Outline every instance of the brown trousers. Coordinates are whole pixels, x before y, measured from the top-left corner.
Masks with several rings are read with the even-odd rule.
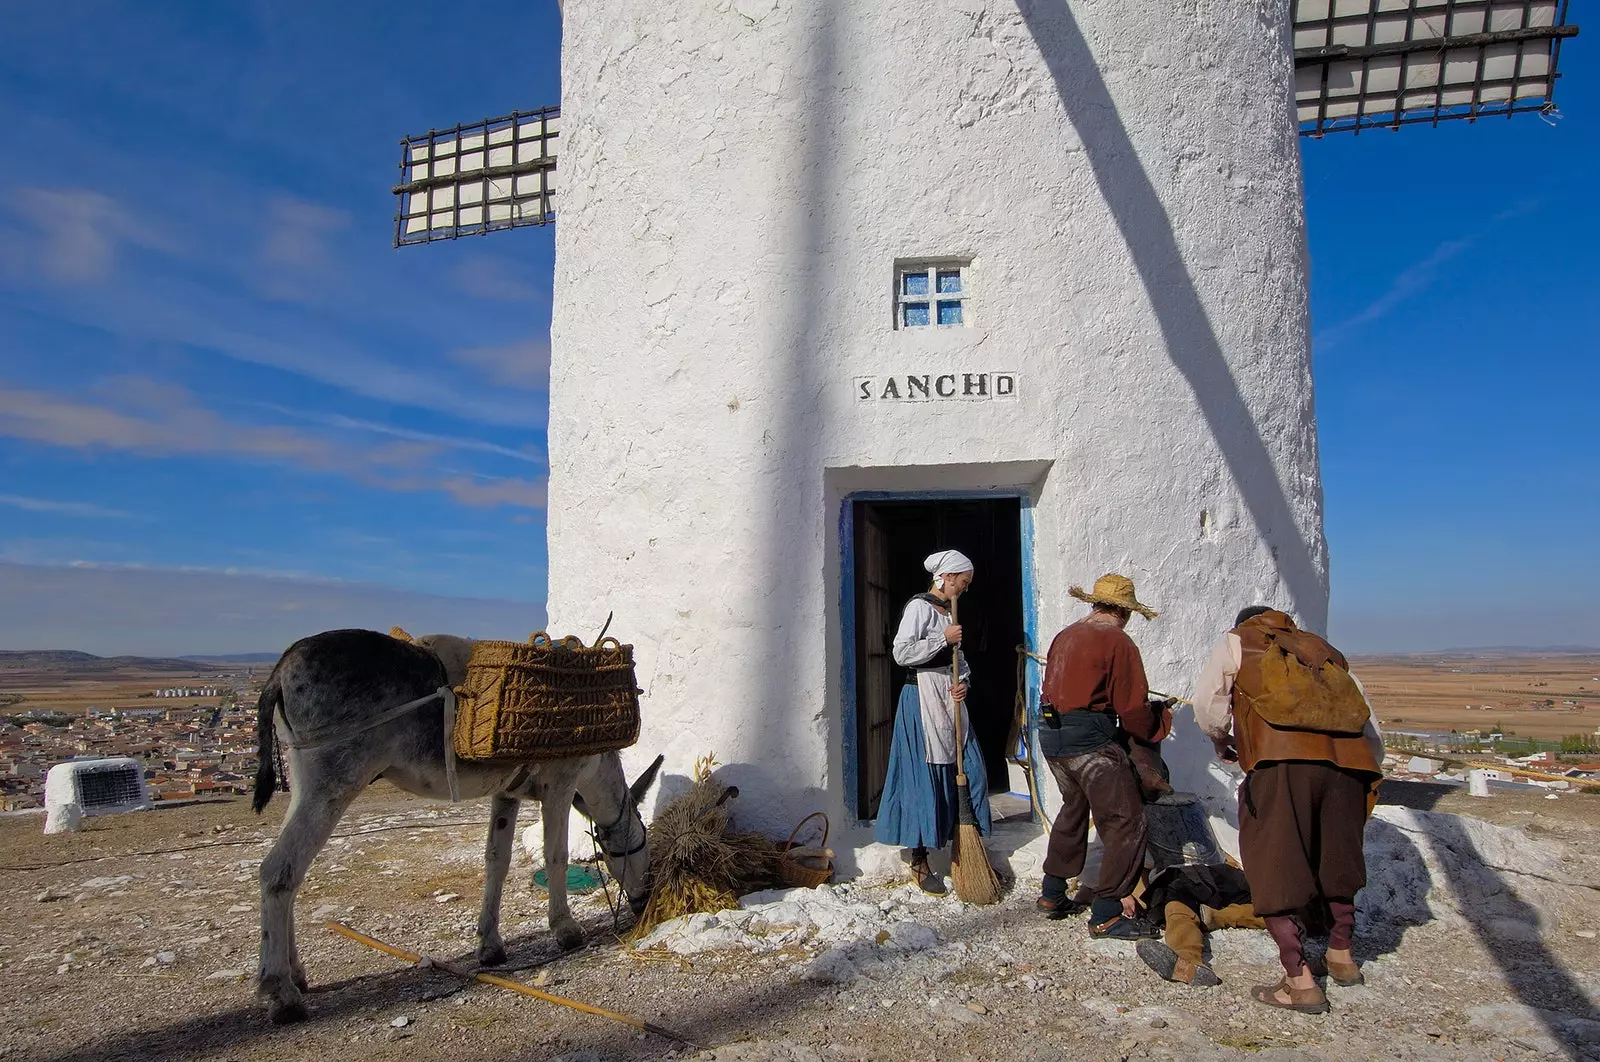
[[[1366,882],[1363,844],[1370,780],[1362,774],[1319,762],[1282,762],[1259,767],[1248,774],[1239,796],[1240,846],[1242,861],[1256,910],[1266,917],[1323,909],[1329,900],[1350,902]]]
[[[1164,908],[1165,943],[1183,960],[1195,966],[1204,965],[1205,933],[1210,930],[1225,928],[1265,928],[1265,921],[1257,916],[1251,904],[1234,904],[1218,910],[1206,908],[1200,913],[1180,901],[1168,901]]]
[[[1075,757],[1046,757],[1062,796],[1062,806],[1051,829],[1043,873],[1066,879],[1080,875],[1086,858],[1089,822],[1091,813],[1103,847],[1101,864],[1094,885],[1079,890],[1077,899],[1120,898],[1131,894],[1142,869],[1148,831],[1140,788],[1128,757],[1121,747],[1114,743]]]

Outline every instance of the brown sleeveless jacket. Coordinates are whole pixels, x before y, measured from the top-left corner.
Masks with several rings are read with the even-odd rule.
[[[1365,735],[1342,736],[1318,731],[1287,729],[1271,725],[1251,708],[1252,700],[1264,693],[1261,662],[1273,634],[1295,632],[1299,640],[1314,638],[1326,651],[1326,658],[1347,669],[1347,661],[1339,651],[1308,632],[1299,632],[1288,615],[1276,610],[1257,615],[1232,631],[1241,640],[1242,660],[1232,691],[1233,730],[1240,767],[1247,772],[1259,766],[1285,761],[1327,762],[1346,769],[1382,775]]]

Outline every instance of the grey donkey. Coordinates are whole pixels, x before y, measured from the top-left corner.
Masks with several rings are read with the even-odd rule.
[[[410,643],[370,630],[337,630],[302,638],[283,654],[266,683],[258,703],[258,769],[253,806],[259,814],[277,789],[275,761],[281,729],[292,782],[290,806],[278,839],[261,865],[261,938],[257,992],[268,1000],[270,1019],[283,1024],[307,1017],[303,994],[309,986],[294,942],[293,901],[310,865],[355,797],[378,778],[385,778],[410,793],[436,799],[450,799],[445,763],[443,701],[437,698],[394,716],[393,709],[463,681],[472,642],[447,635],[426,636]],[[511,858],[519,800],[541,801],[550,926],[562,948],[579,947],[585,934],[570,914],[566,892],[569,806],[593,820],[607,864],[637,915],[649,898],[649,851],[639,806],[661,766],[661,756],[630,787],[616,752],[519,766],[494,766],[458,761],[457,782],[460,799],[492,797],[492,816],[485,850],[486,878],[478,925],[478,962],[489,966],[504,962],[505,951],[499,928],[502,889]]]

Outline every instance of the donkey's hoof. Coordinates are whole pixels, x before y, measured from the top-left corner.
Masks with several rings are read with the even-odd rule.
[[[258,996],[267,1001],[269,1018],[275,1024],[288,1024],[304,1020],[309,1015],[302,998],[302,987],[296,983],[295,973],[291,972],[288,976],[278,974],[258,979],[256,990]]]
[[[289,1001],[274,1000],[269,1004],[268,1015],[270,1020],[273,1024],[284,1025],[297,1023],[305,1020],[309,1017],[309,1013],[303,1001],[299,999]]]
[[[581,947],[585,941],[585,935],[581,927],[574,921],[570,919],[553,927],[554,934],[558,944],[563,950],[570,951]]]
[[[502,943],[497,940],[492,942],[485,942],[480,944],[477,954],[478,965],[485,967],[491,967],[503,965],[507,958],[507,953]]]

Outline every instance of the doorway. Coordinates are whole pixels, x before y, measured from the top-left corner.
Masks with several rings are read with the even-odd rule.
[[[923,559],[938,549],[955,548],[971,558],[976,573],[970,589],[960,598],[958,616],[963,628],[963,649],[973,673],[973,691],[967,703],[973,731],[983,753],[991,792],[1006,792],[1017,691],[1016,646],[1024,641],[1025,613],[1022,542],[1022,499],[1016,496],[941,498],[922,495],[901,499],[877,495],[851,503],[853,558],[851,608],[847,617],[853,670],[855,805],[860,820],[875,819],[885,780],[898,698],[910,672],[892,660],[892,643],[906,602],[930,586]]]

